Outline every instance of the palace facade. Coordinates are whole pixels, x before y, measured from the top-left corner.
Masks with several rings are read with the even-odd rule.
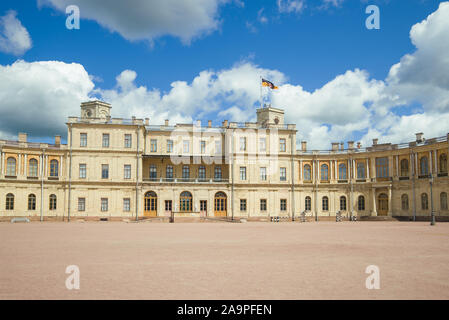
[[[429,219],[433,207],[437,219],[449,218],[448,203],[449,181],[448,172],[449,135],[426,140],[420,132],[413,142],[401,144],[380,143],[374,138],[372,146],[363,148],[354,142],[334,143],[328,152],[307,150],[307,143],[302,141],[300,150],[296,148],[296,125],[284,124],[284,111],[270,106],[257,110],[257,122],[240,123],[223,121],[221,126],[212,126],[212,120],[203,126],[199,120],[193,124],[152,124],[149,119],[124,119],[111,117],[111,105],[100,101],[81,103],[81,117],[68,117],[67,144],[61,144],[61,137],[56,135],[54,144],[28,142],[26,133],[19,133],[17,141],[0,140],[0,216],[5,220],[14,217],[30,217],[34,219],[67,218],[126,218],[130,219],[169,216],[218,217],[258,219],[276,216],[292,218],[304,213],[314,219],[334,219],[338,212],[346,216],[371,217],[382,216],[401,217],[405,219]]]

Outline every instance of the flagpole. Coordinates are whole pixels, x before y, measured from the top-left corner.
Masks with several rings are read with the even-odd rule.
[[[260,89],[260,107],[263,108],[262,101],[262,76],[260,76],[260,83],[259,81]]]

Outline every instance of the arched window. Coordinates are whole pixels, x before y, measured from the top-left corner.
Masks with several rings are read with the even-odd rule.
[[[448,162],[447,155],[445,154],[441,154],[439,158],[439,165],[440,173],[447,173],[448,171]]]
[[[327,196],[324,196],[322,199],[322,210],[324,211],[328,211],[329,209],[329,200]]]
[[[34,194],[30,194],[28,197],[28,210],[35,210],[36,208],[36,196]]]
[[[405,211],[409,209],[409,201],[408,196],[407,194],[403,194],[401,197],[402,210],[406,210]]]
[[[227,208],[227,195],[223,192],[218,192],[215,194],[214,203],[214,215],[217,216],[226,216]]]
[[[51,160],[50,163],[50,176],[52,177],[56,177],[60,176],[58,174],[58,161],[56,160]]]
[[[323,164],[322,166],[321,164],[321,180],[324,181],[328,181],[329,179],[328,171],[329,172],[328,166],[327,164]]]
[[[192,212],[192,195],[190,192],[186,191],[185,191],[180,194],[180,211],[183,212]]]
[[[427,176],[429,173],[428,162],[428,158],[424,156],[420,158],[420,175],[423,176]]]
[[[6,175],[9,176],[16,176],[16,159],[12,157],[9,157],[7,160]]]
[[[304,181],[311,181],[311,166],[309,164],[305,164],[307,165],[304,165],[303,170],[303,177]]]
[[[421,204],[422,210],[428,210],[428,197],[426,193],[423,193],[421,196]]]
[[[366,179],[365,168],[365,164],[363,163],[357,163],[357,179]]]
[[[360,195],[358,198],[358,210],[360,211],[364,211],[365,209],[365,200],[364,196]]]
[[[305,210],[307,211],[311,211],[311,198],[310,196],[306,196],[305,199]]]
[[[5,209],[8,210],[14,210],[14,195],[12,193],[8,193],[6,196],[6,205]]]
[[[409,163],[407,159],[402,159],[400,163],[400,173],[401,177],[405,177],[409,175]]]
[[[37,177],[38,175],[38,162],[37,160],[33,158],[34,159],[30,159],[28,165],[28,176],[31,177]]]
[[[56,210],[57,206],[57,199],[56,195],[52,194],[49,197],[49,210]]]
[[[144,198],[144,215],[149,216],[157,216],[157,194],[153,191],[149,191],[145,193]]]
[[[341,196],[340,199],[340,210],[342,211],[346,211],[347,209],[346,198],[345,196]]]
[[[347,178],[347,169],[345,164],[340,164],[339,167],[339,180],[346,180]]]
[[[448,203],[447,194],[446,192],[442,192],[440,195],[440,206],[441,210],[448,210]]]

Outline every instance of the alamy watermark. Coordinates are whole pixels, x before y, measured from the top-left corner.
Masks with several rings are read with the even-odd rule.
[[[69,274],[65,282],[65,285],[68,290],[79,290],[80,288],[80,270],[78,266],[76,265],[68,265],[64,273]]]
[[[66,18],[66,28],[70,30],[75,29],[80,29],[80,10],[78,6],[74,5],[70,5],[66,7],[66,14],[70,15]]]
[[[372,30],[374,29],[379,30],[380,28],[380,10],[378,6],[374,5],[368,5],[366,9],[365,13],[369,15],[365,21],[365,25],[368,30]]]
[[[365,273],[370,275],[366,278],[365,284],[367,289],[371,290],[376,289],[376,290],[380,289],[380,270],[378,266],[374,265],[370,265],[366,267],[365,272]]]

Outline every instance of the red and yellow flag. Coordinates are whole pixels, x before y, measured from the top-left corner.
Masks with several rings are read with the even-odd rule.
[[[262,86],[269,87],[274,90],[279,88],[276,86],[271,82],[262,78]]]

